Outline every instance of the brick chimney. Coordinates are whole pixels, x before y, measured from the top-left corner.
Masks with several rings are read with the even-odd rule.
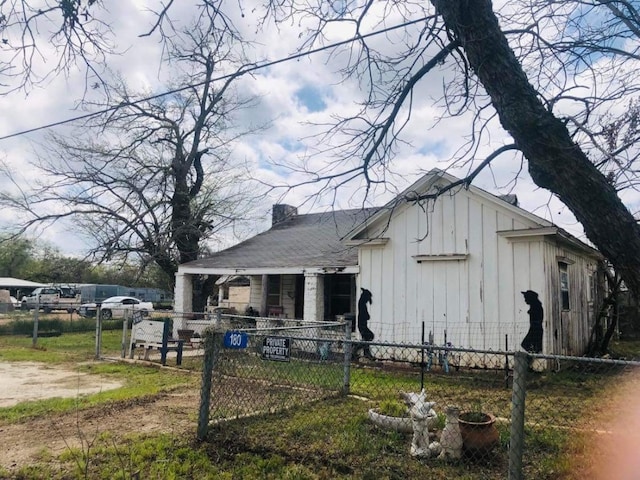
[[[272,208],[272,226],[273,226],[286,220],[297,215],[297,209],[296,207],[284,204],[274,204]]]

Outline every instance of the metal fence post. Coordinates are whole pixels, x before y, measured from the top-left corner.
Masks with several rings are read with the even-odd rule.
[[[34,311],[34,323],[33,328],[32,343],[32,347],[35,348],[37,343],[38,333],[38,328],[39,312],[40,304],[39,295],[37,295],[36,300],[36,307]]]
[[[198,419],[197,434],[197,439],[203,441],[206,437],[208,432],[210,409],[212,379],[213,369],[219,355],[222,342],[222,333],[209,330],[205,330],[202,341],[204,345],[204,356],[201,386],[201,395]]]
[[[526,380],[529,363],[529,355],[524,352],[516,352],[514,356],[514,364],[512,396],[509,459],[509,465],[508,480],[522,480],[523,476],[522,467],[522,461],[524,446],[525,403],[526,395]]]
[[[122,334],[123,332],[121,347],[121,358],[125,358],[126,354],[126,350],[128,342],[127,341],[128,319],[128,311],[126,310],[125,309],[123,323],[123,327]]]
[[[344,353],[344,367],[343,390],[343,395],[348,395],[350,391],[350,370],[352,350],[351,337],[351,321],[345,321],[345,330]]]
[[[101,356],[101,344],[102,324],[101,326],[102,321],[101,306],[99,305],[97,306],[96,317],[95,346],[96,349],[95,354],[95,360],[99,360]]]

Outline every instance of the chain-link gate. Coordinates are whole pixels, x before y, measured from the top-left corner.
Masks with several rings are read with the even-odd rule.
[[[203,396],[199,421],[199,437],[204,438],[208,424],[246,416],[277,412],[296,406],[340,395],[348,384],[348,361],[345,368],[345,325],[334,322],[306,322],[283,319],[261,319],[257,327],[241,329],[243,321],[237,317],[231,330],[219,330],[204,336],[205,356],[203,374]],[[254,323],[254,318],[246,320]]]

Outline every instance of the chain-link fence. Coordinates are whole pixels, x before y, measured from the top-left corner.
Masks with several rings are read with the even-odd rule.
[[[433,468],[440,468],[453,479],[458,475],[468,478],[586,478],[613,458],[605,447],[624,435],[640,433],[640,419],[634,431],[627,428],[631,423],[618,421],[634,400],[624,400],[631,390],[640,395],[640,380],[635,376],[639,363],[633,362],[463,349],[445,346],[368,343],[351,340],[350,325],[336,322],[315,324],[296,320],[222,316],[215,322],[217,329],[202,332],[204,358],[202,396],[197,433],[201,439],[223,435],[227,444],[242,436],[244,442],[258,441],[260,450],[272,448],[273,441],[259,434],[277,429],[287,449],[300,450],[298,435],[304,435],[310,449],[314,435],[322,431],[324,444],[353,437],[354,445],[341,447],[344,456],[351,450],[380,448],[379,458],[397,447]]]
[[[640,392],[640,362],[558,356],[530,355],[517,354],[513,382],[512,424],[510,437],[512,450],[518,453],[513,459],[511,468],[520,475],[512,478],[535,478],[543,465],[548,470],[567,473],[563,478],[583,479],[588,478],[637,478],[638,472],[637,449],[640,444],[640,415],[636,414]],[[622,469],[636,468],[632,471]]]

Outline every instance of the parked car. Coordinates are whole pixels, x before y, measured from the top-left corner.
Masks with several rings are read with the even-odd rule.
[[[24,311],[37,308],[42,309],[46,314],[54,310],[64,310],[71,313],[76,310],[80,302],[80,291],[73,287],[65,286],[51,286],[47,287],[38,287],[31,293],[22,297],[20,308]]]
[[[124,317],[126,310],[130,316],[132,312],[141,312],[144,317],[154,310],[152,302],[147,302],[133,297],[121,296],[115,296],[106,299],[101,302],[101,306],[102,318],[106,320],[116,317]],[[88,303],[80,305],[79,314],[84,317],[95,317],[97,310],[97,303]]]

